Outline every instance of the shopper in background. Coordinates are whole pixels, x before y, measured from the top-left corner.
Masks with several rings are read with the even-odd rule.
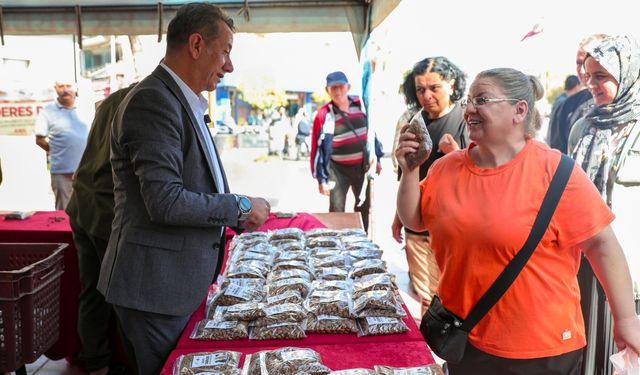
[[[381,167],[376,150],[375,133],[369,126],[368,120],[359,99],[348,94],[351,87],[345,74],[339,70],[326,75],[326,88],[331,100],[319,109],[315,117],[312,130],[310,162],[312,175],[317,179],[320,194],[330,196],[329,212],[345,212],[346,199],[348,190],[352,190],[355,199],[354,212],[360,212],[365,230],[368,230],[370,206],[368,176],[368,171],[376,164],[376,174],[381,172]]]
[[[51,185],[55,198],[55,209],[60,210],[65,210],[71,195],[73,174],[78,166],[85,147],[90,126],[93,116],[93,108],[85,107],[77,108],[76,103],[77,86],[73,79],[61,79],[56,81],[54,87],[57,95],[57,99],[43,108],[36,118],[35,130],[36,144],[49,154],[50,162]]]
[[[463,110],[458,102],[466,91],[466,75],[446,57],[439,56],[426,58],[416,63],[410,73],[406,74],[402,87],[409,111],[418,111],[418,115],[423,118],[435,149],[426,161],[419,166],[419,180],[424,179],[433,163],[447,153],[464,148],[469,144],[468,134],[463,116]],[[431,248],[431,239],[428,231],[416,232],[404,226],[405,238],[405,247],[411,284],[421,300],[422,316],[430,304],[433,296],[437,290],[440,272]],[[401,242],[403,225],[396,212],[392,225],[392,235],[396,241]],[[398,179],[403,171],[398,170]]]
[[[637,219],[638,215],[637,204],[640,200],[640,153],[640,50],[640,44],[629,36],[612,36],[587,46],[584,64],[587,85],[596,106],[574,125],[569,137],[569,150],[574,150],[570,154],[585,171],[616,216],[612,225],[625,252],[635,284],[636,300],[640,291],[640,257],[638,253]],[[606,308],[605,292],[599,284],[589,264],[584,261],[578,275],[581,288],[583,312],[588,320],[588,368],[584,373],[593,373],[594,366],[596,372],[608,367],[608,357],[612,354],[610,314]]]

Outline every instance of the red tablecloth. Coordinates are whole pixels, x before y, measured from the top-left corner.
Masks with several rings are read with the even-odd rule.
[[[60,316],[60,334],[59,339],[53,347],[44,354],[48,357],[55,360],[67,357],[75,357],[79,350],[80,346],[77,330],[78,305],[77,301],[80,291],[80,286],[78,272],[77,255],[73,240],[68,217],[64,211],[54,211],[52,212],[38,212],[26,220],[4,220],[4,215],[0,215],[0,242],[19,243],[65,243],[69,244],[64,253],[64,263],[65,271],[61,277]]]
[[[305,339],[299,340],[251,340],[247,339],[224,341],[197,340],[191,339],[189,337],[196,323],[204,318],[204,301],[192,316],[181,336],[176,347],[178,349],[192,349],[205,351],[215,349],[216,350],[228,347],[258,347],[275,345],[282,346],[300,346],[336,344],[377,343],[379,344],[397,342],[425,342],[415,322],[404,305],[403,306],[407,312],[407,317],[403,319],[411,331],[400,334],[358,337],[357,334],[325,334],[309,333]]]
[[[354,343],[319,345],[303,345],[299,342],[290,346],[313,349],[319,353],[324,364],[333,370],[338,370],[354,368],[372,368],[376,365],[385,365],[397,367],[412,367],[430,364],[435,362],[424,341],[402,341],[400,342],[372,343]],[[276,349],[287,345],[265,345],[257,347],[228,346],[212,349],[208,351],[223,350],[230,350],[242,352],[241,367],[244,362],[245,355],[263,350]],[[165,375],[171,374],[173,364],[179,355],[202,351],[198,349],[176,349],[171,353],[160,374]]]
[[[74,244],[68,216],[64,211],[53,211],[51,212],[38,212],[28,219],[22,220],[4,220],[4,215],[0,215],[0,242],[16,243],[20,242],[29,243],[43,242],[48,243],[65,243],[69,244],[64,253],[64,259],[65,271],[61,278],[61,292],[60,335],[59,339],[50,350],[45,353],[50,358],[55,360],[67,357],[71,359],[75,358],[81,346],[77,334],[78,304],[77,302],[80,291],[80,287],[76,249]],[[258,230],[265,231],[287,227],[296,227],[307,230],[326,226],[310,214],[299,213],[291,218],[277,218],[275,214],[271,214],[268,221]],[[227,233],[227,239],[232,238],[235,233],[231,229]]]

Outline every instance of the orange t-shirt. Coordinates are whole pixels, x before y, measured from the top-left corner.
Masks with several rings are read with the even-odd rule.
[[[560,153],[539,142],[530,140],[519,154],[509,162],[496,168],[479,169],[470,158],[469,151],[475,144],[464,150],[448,154],[432,165],[427,176],[421,183],[421,209],[425,225],[431,234],[434,254],[441,271],[441,279],[438,293],[446,308],[460,317],[466,317],[471,309],[525,242],[560,159]],[[502,297],[470,333],[469,340],[475,347],[487,353],[506,358],[523,359],[553,356],[576,350],[586,345],[583,317],[581,313],[579,288],[576,277],[580,262],[581,253],[577,245],[596,234],[612,222],[614,216],[582,169],[576,164],[549,226],[540,243],[519,276]]]

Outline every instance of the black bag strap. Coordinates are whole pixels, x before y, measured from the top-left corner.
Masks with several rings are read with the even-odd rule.
[[[366,152],[367,154],[367,146],[366,139],[364,142],[360,137],[355,130],[355,129],[349,118],[348,114],[346,114],[336,105],[332,105],[333,111],[339,113],[343,119],[344,122],[347,126],[354,134],[363,148],[363,155],[366,159],[367,157]],[[368,160],[366,160],[365,159],[365,164],[368,164]],[[367,124],[367,129],[368,127],[368,122]]]
[[[533,253],[546,230],[553,215],[571,174],[575,161],[566,155],[562,154],[558,167],[555,172],[535,220],[531,231],[521,250],[517,253],[489,288],[478,301],[461,326],[462,331],[470,332],[473,328],[486,314],[504,294],[520,273]]]

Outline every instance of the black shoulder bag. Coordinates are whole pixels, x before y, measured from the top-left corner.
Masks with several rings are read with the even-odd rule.
[[[420,330],[431,350],[442,359],[455,364],[461,362],[465,352],[468,334],[504,294],[520,273],[533,253],[546,230],[570,176],[574,163],[572,159],[563,154],[558,167],[554,175],[535,220],[531,231],[523,246],[479,300],[464,321],[446,309],[442,304],[438,296],[434,297],[427,311],[422,318]]]

